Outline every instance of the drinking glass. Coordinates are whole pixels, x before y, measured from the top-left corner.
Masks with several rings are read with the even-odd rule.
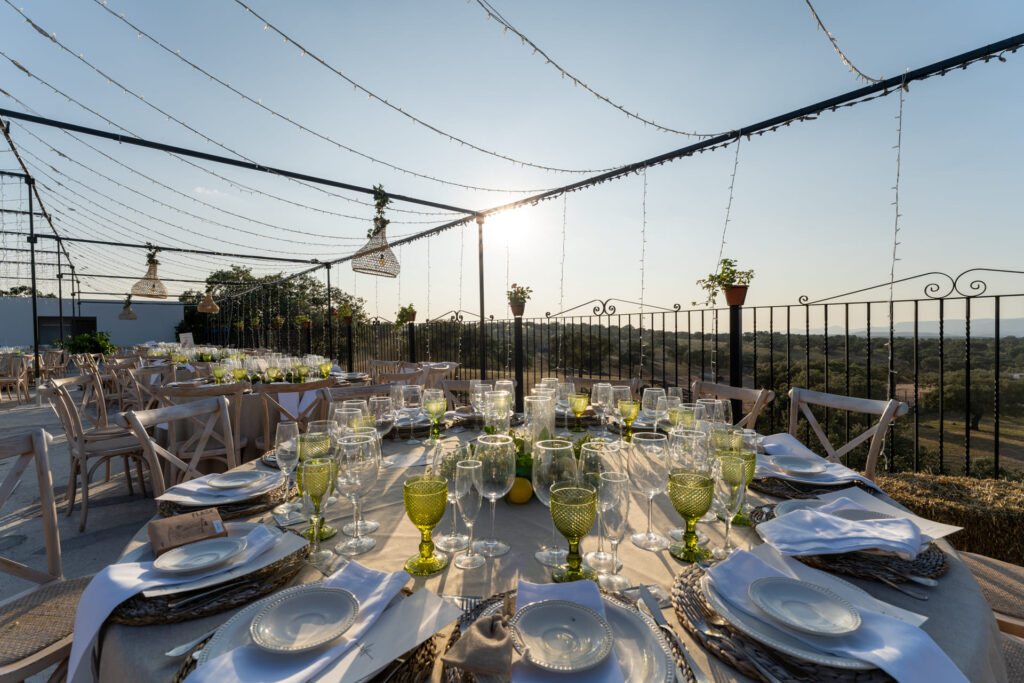
[[[336,487],[340,494],[350,500],[353,505],[353,536],[337,546],[336,550],[341,554],[352,556],[367,552],[375,546],[375,539],[362,536],[358,524],[361,500],[377,482],[379,473],[379,457],[373,446],[373,438],[367,435],[347,435],[340,438],[337,445],[337,476]]]
[[[281,359],[279,354],[271,354],[268,359],[265,373],[268,383],[272,383],[278,380],[281,374],[280,365]]]
[[[615,457],[619,451],[617,443],[596,441],[591,441],[582,444],[577,469],[579,479],[599,489],[601,473],[605,471],[613,471],[619,463]],[[615,572],[619,567],[613,564],[615,560],[612,554],[604,551],[603,516],[599,505],[598,512],[598,549],[587,553],[583,556],[586,563],[600,573]]]
[[[342,401],[341,406],[347,409],[357,409],[361,411],[364,416],[369,416],[370,413],[367,401],[362,399],[349,399]]]
[[[356,525],[358,525],[358,531],[359,535],[365,535],[370,534],[378,530],[380,525],[377,521],[364,519],[363,511],[361,507],[357,515],[357,520],[346,524],[342,527],[342,531],[347,535],[352,536],[356,536]],[[367,436],[372,437],[372,441],[369,445],[376,460],[381,462],[381,453],[382,443],[379,435],[374,427],[357,427],[351,430],[350,435],[355,436]]]
[[[641,432],[634,435],[631,443],[633,450],[627,461],[629,465],[629,477],[648,498],[648,523],[646,532],[633,534],[631,540],[635,546],[645,550],[654,551],[663,550],[669,546],[669,540],[653,531],[653,496],[665,492],[669,469],[670,454],[667,445],[667,437],[663,434],[655,432]]]
[[[658,427],[658,422],[665,417],[665,412],[658,412],[658,400],[665,398],[666,394],[664,388],[652,388],[643,389],[641,404],[641,410],[645,420],[652,424],[652,431],[657,431]]]
[[[492,387],[480,380],[470,380],[469,400],[474,412],[482,416],[485,408],[485,392],[491,390]]]
[[[494,384],[494,390],[499,391],[506,391],[510,397],[507,406],[507,407],[511,415],[514,404],[515,388],[515,384],[513,380],[497,380]]]
[[[221,363],[212,363],[211,368],[212,374],[215,380],[216,384],[222,384],[227,372],[227,368],[225,364]]]
[[[719,399],[720,412],[722,421],[730,425],[734,425],[732,405],[732,401],[727,399]]]
[[[509,545],[498,539],[495,533],[495,513],[496,501],[511,490],[515,477],[515,448],[513,439],[506,435],[482,435],[476,439],[475,457],[482,462],[482,494],[489,499],[491,506],[491,532],[489,537],[476,542],[476,551],[488,557],[496,557],[509,552]]]
[[[396,415],[392,399],[388,396],[375,396],[370,398],[368,408],[373,421],[373,426],[377,432],[383,447],[383,438],[395,427]],[[390,460],[382,458],[382,466],[389,466],[393,463]]]
[[[569,396],[575,392],[575,385],[571,382],[558,382],[556,389],[556,398],[557,402],[556,407],[560,407],[563,411],[565,416],[565,420],[564,429],[569,430],[569,415],[571,411],[569,400]]]
[[[591,530],[597,515],[597,491],[592,485],[577,481],[563,481],[550,485],[550,512],[555,526],[568,542],[569,548],[565,564],[555,569],[552,574],[552,580],[559,583],[581,580],[595,580],[597,576],[593,569],[582,564],[582,556],[580,552],[580,541]]]
[[[331,550],[320,548],[322,518],[321,507],[331,487],[333,464],[330,458],[306,458],[299,467],[303,483],[304,497],[308,499],[312,508],[311,519],[311,528],[308,537],[312,546],[309,561],[316,566],[323,567],[329,567],[334,556]]]
[[[449,533],[435,538],[435,546],[445,552],[452,553],[466,549],[469,542],[469,536],[457,533],[456,488],[457,464],[465,460],[469,460],[472,456],[468,445],[454,441],[450,443],[439,442],[434,449],[430,471],[445,478],[448,483],[448,502],[451,506],[451,521]]]
[[[297,423],[292,421],[278,422],[276,429],[275,454],[277,464],[285,479],[285,486],[281,503],[272,511],[276,514],[286,515],[298,510],[300,506],[298,503],[287,503],[292,488],[291,475],[295,472],[299,459],[299,450],[298,445],[299,427]]]
[[[599,573],[598,582],[602,589],[614,591],[621,591],[633,584],[623,575],[617,573],[622,564],[618,559],[618,546],[625,534],[627,524],[630,496],[628,475],[621,472],[602,472],[599,477],[598,494],[598,509],[604,533],[612,545],[611,562],[611,571]]]
[[[458,511],[469,531],[468,536],[467,552],[455,558],[454,564],[457,568],[465,570],[477,568],[483,565],[486,561],[485,557],[474,552],[472,540],[473,527],[481,506],[482,490],[482,463],[478,460],[464,460],[457,463],[456,470],[456,500]]]
[[[669,496],[674,508],[686,521],[686,529],[683,542],[674,543],[669,549],[671,555],[677,559],[686,562],[698,562],[709,558],[713,555],[705,547],[699,546],[696,531],[696,522],[710,509],[714,495],[714,483],[709,463],[695,463],[693,469],[675,469],[668,479],[668,488]]]
[[[717,458],[726,457],[738,457],[744,462],[745,468],[745,486],[749,486],[753,480],[756,468],[756,447],[752,448],[748,446],[742,440],[742,432],[740,432],[740,443],[734,448],[716,450],[715,454]],[[740,526],[750,526],[749,518],[746,513],[746,500],[741,502],[739,510],[732,520],[732,524]]]
[[[690,469],[694,463],[704,463],[708,462],[707,440],[703,433],[695,430],[679,429],[674,429],[668,436],[668,445],[670,452],[670,473],[679,470]],[[684,527],[670,529],[669,536],[674,541],[682,541],[686,532]],[[700,542],[706,542],[707,538],[700,538]]]
[[[293,377],[300,383],[305,382],[310,372],[310,368],[302,361],[300,360],[293,365]]]
[[[510,427],[510,418],[508,410],[508,405],[510,396],[507,391],[494,391],[485,391],[485,427],[490,428],[493,433],[500,434],[507,434]]]
[[[236,359],[233,363],[231,367],[233,377],[236,382],[244,381],[248,379],[248,374],[244,364]]]
[[[558,385],[560,381],[555,377],[546,377],[540,379],[540,386],[557,390]]]
[[[426,474],[409,477],[405,482],[403,488],[403,497],[406,512],[410,520],[421,531],[421,540],[419,544],[419,553],[408,559],[405,564],[406,571],[413,576],[431,576],[444,570],[450,562],[447,555],[436,552],[431,536],[432,529],[439,523],[447,507],[448,485],[446,478],[438,475]]]
[[[618,398],[617,402],[617,406],[619,417],[625,426],[625,430],[623,434],[623,440],[629,442],[632,438],[632,424],[639,414],[640,402],[630,398],[626,399]],[[625,388],[627,392],[629,388]]]
[[[668,396],[659,399],[656,410],[660,413],[662,419],[667,421],[669,425],[669,429],[675,429],[677,425],[673,420],[679,421],[681,417],[679,411],[679,407],[682,403],[678,397]]]
[[[599,418],[602,436],[609,436],[609,432],[605,421],[605,417],[611,406],[612,402],[612,387],[610,383],[595,383],[592,389],[590,402]]]
[[[670,407],[668,417],[674,429],[680,428],[690,430],[695,429],[695,422],[704,415],[704,411],[703,407],[695,403],[679,403],[674,409]]]
[[[710,398],[698,398],[696,401],[697,404],[704,406],[705,414],[707,420],[713,422],[725,422],[724,416],[721,411],[718,399]]]
[[[317,420],[310,422],[307,428],[307,434],[326,434],[328,439],[327,453],[325,457],[331,457],[333,453],[333,445],[330,440],[335,437],[337,432],[336,423],[332,420]],[[337,529],[328,525],[324,522],[321,526],[321,540],[326,540],[332,537],[337,533]],[[332,505],[338,500],[334,495],[334,488],[333,483],[335,474],[332,474],[332,484],[328,495],[327,504]],[[332,464],[337,465],[332,458]],[[307,533],[312,533],[311,528]]]
[[[444,414],[447,407],[447,400],[442,389],[425,389],[423,392],[423,401],[424,411],[430,419],[431,425],[430,437],[425,443],[431,445],[435,445],[440,442],[440,419]]]
[[[667,397],[677,397],[682,403],[685,399],[685,387],[676,387],[671,387],[667,388]]]
[[[568,398],[568,404],[576,420],[570,431],[575,432],[584,432],[581,419],[587,408],[589,402],[588,395],[581,393],[571,393]]]
[[[550,507],[550,488],[553,484],[563,481],[574,481],[577,477],[577,462],[571,442],[557,439],[539,441],[534,444],[532,456],[532,483],[535,495],[544,506]],[[535,554],[535,559],[544,566],[557,567],[566,561],[566,551],[559,548],[553,519],[552,521],[552,544],[543,546]]]
[[[414,438],[414,431],[416,418],[421,414],[423,407],[422,387],[418,385],[403,385],[400,390],[401,392],[401,409],[408,418],[410,427],[409,438],[406,442],[407,445],[418,445],[421,443]]]
[[[321,359],[317,366],[320,373],[321,378],[327,379],[330,375],[333,365],[330,360],[325,359]]]
[[[733,519],[739,512],[744,503],[746,488],[745,463],[743,459],[733,456],[724,456],[716,459],[713,467],[715,504],[722,514],[726,527],[723,547],[714,549],[711,554],[717,559],[726,559],[733,551],[730,540],[730,531],[733,523]]]
[[[552,438],[554,430],[554,401],[550,396],[524,396],[524,414],[525,438],[527,442],[527,446],[532,453],[533,444]]]
[[[353,408],[341,408],[334,411],[333,417],[338,429],[342,435],[349,434],[356,428],[364,426],[364,415],[360,410]]]

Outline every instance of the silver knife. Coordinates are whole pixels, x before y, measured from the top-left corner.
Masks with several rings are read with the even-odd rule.
[[[656,599],[645,586],[640,585],[639,589],[642,601],[655,621],[663,631],[671,636],[676,646],[683,655],[695,678],[698,683],[711,683],[710,679],[698,666],[687,650],[679,637],[667,622]],[[676,679],[681,682],[685,680],[676,666]]]

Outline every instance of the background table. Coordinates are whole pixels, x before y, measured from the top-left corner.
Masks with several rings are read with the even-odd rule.
[[[996,622],[972,575],[948,543],[940,543],[949,556],[949,570],[936,588],[924,589],[931,597],[927,602],[915,600],[882,584],[843,576],[882,600],[930,617],[923,627],[972,681],[1003,681],[1007,679]],[[520,578],[535,582],[550,582],[550,570],[534,561],[533,553],[552,538],[549,510],[534,498],[525,505],[510,505],[499,499],[496,512],[496,533],[512,546],[507,555],[489,560],[484,567],[466,572],[451,566],[441,574],[430,578],[413,577],[408,585],[413,591],[425,587],[441,595],[487,596],[515,587]],[[178,624],[138,627],[109,625],[102,636],[98,672],[100,681],[137,680],[170,681],[182,661],[165,657],[164,652],[218,626],[235,613],[231,611]],[[372,535],[378,543],[373,550],[356,558],[362,564],[379,570],[396,571],[416,552],[420,534],[405,515],[402,499],[402,484],[409,475],[423,473],[425,467],[397,468],[382,469],[379,483],[363,504],[365,518],[380,522],[380,529]],[[635,583],[657,584],[667,589],[682,566],[665,551],[653,553],[637,549],[629,540],[629,533],[646,530],[646,498],[634,493],[629,514],[630,530],[619,548],[624,574]],[[671,608],[664,612],[703,669],[717,680],[748,680],[703,651],[678,624]],[[683,523],[664,494],[655,497],[654,526],[663,534]],[[351,519],[351,506],[340,501],[326,511],[328,523],[337,527]],[[743,548],[760,542],[753,529],[734,526],[734,542]],[[476,538],[489,532],[489,504],[485,499],[474,532]],[[385,440],[385,456],[424,448],[407,446],[403,441]],[[723,523],[699,525],[711,537],[712,546],[721,542]],[[149,540],[143,527],[125,549],[126,554]],[[306,568],[295,578],[297,583],[323,578],[316,570]],[[751,491],[751,506],[774,500]],[[445,533],[449,527],[451,506],[435,533]],[[478,435],[476,431],[444,435],[467,441]],[[596,535],[584,539],[584,552],[596,548]],[[324,543],[329,548],[345,539],[340,533]],[[250,520],[274,522],[267,514]],[[256,461],[242,467],[264,467]]]

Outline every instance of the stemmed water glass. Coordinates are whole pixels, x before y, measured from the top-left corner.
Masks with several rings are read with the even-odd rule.
[[[234,380],[238,382],[246,381],[248,378],[248,374],[244,363],[238,359],[233,359],[231,362],[231,369]]]
[[[508,410],[508,405],[510,397],[509,392],[502,390],[485,391],[485,426],[492,428],[494,433],[501,434],[507,434],[510,427],[510,418]]]
[[[440,522],[447,506],[448,486],[446,478],[435,474],[425,474],[410,477],[403,485],[403,499],[406,512],[410,520],[421,531],[421,540],[419,544],[419,553],[408,559],[403,567],[412,576],[431,576],[444,570],[449,564],[449,556],[436,552],[431,536],[432,529]]]
[[[687,469],[690,463],[700,460],[706,460],[710,457],[707,452],[707,440],[703,433],[699,431],[686,429],[673,429],[668,436],[668,445],[670,453],[670,472],[680,469]],[[672,540],[679,541],[683,540],[685,528],[674,528],[669,531],[669,536]]]
[[[654,551],[663,550],[669,546],[669,540],[653,531],[653,499],[655,495],[665,492],[670,462],[670,454],[667,444],[667,437],[663,434],[655,432],[639,432],[633,436],[631,443],[633,449],[632,456],[627,459],[629,466],[629,477],[648,498],[648,523],[646,532],[633,534],[631,540],[635,546],[645,550]]]
[[[705,415],[705,420],[712,422],[726,422],[725,417],[721,410],[718,399],[710,398],[697,398],[696,403],[704,407]]]
[[[304,497],[308,498],[312,510],[310,519],[311,523],[310,532],[307,536],[311,543],[311,552],[308,560],[313,564],[322,568],[329,567],[334,555],[331,551],[320,547],[322,518],[321,507],[331,487],[333,464],[330,458],[310,458],[303,461],[299,467],[303,484]]]
[[[353,408],[339,408],[334,411],[333,418],[341,435],[351,434],[354,429],[364,426],[364,415],[359,409]]]
[[[685,391],[684,387],[680,387],[676,386],[667,388],[666,392],[668,397],[674,397],[678,398],[680,402],[683,402],[685,398]]]
[[[617,386],[612,388],[615,412],[619,417],[624,427],[622,434],[623,441],[629,441],[632,434],[632,424],[638,415],[639,409],[639,402],[632,399],[631,391],[628,386]]]
[[[665,417],[665,411],[659,411],[658,401],[666,397],[665,389],[661,388],[651,387],[643,390],[641,405],[641,410],[645,420],[652,425],[652,431],[658,431],[658,422]]]
[[[686,527],[683,541],[675,543],[669,548],[670,554],[677,559],[686,562],[696,562],[710,558],[713,554],[704,547],[699,546],[696,531],[696,523],[711,507],[714,496],[714,483],[711,464],[707,459],[697,458],[678,468],[674,468],[668,478],[668,488],[669,496],[674,508],[685,519]]]
[[[581,419],[587,408],[589,401],[588,396],[583,393],[571,393],[568,398],[569,406],[576,419],[570,431],[577,433],[585,431],[582,425]]]
[[[606,437],[610,434],[605,421],[605,417],[612,403],[612,387],[610,383],[595,383],[592,388],[590,401],[600,421],[601,435]]]
[[[630,500],[629,481],[628,476],[621,472],[602,472],[599,477],[598,494],[598,509],[604,533],[612,545],[611,562],[612,572],[599,572],[598,583],[604,590],[621,591],[633,584],[617,571],[622,564],[618,559],[618,546],[625,534]]]
[[[474,552],[472,538],[474,525],[480,509],[482,500],[482,463],[478,460],[464,460],[457,463],[456,470],[456,502],[459,513],[469,531],[468,536],[467,552],[455,558],[454,564],[457,568],[465,570],[477,568],[483,565],[486,561],[485,557]]]
[[[489,390],[491,390],[491,386],[480,380],[470,380],[469,396],[469,400],[474,412],[482,417],[485,409],[485,393]]]
[[[348,523],[343,526],[342,530],[346,535],[355,536],[356,532],[355,526],[358,525],[358,531],[359,535],[365,535],[370,534],[379,529],[380,525],[377,521],[364,519],[363,511],[361,507],[358,512],[358,517],[357,521]],[[374,456],[379,463],[381,461],[382,443],[379,435],[374,427],[355,427],[348,434],[355,436],[367,436],[372,437],[372,441],[369,446],[374,453]]]
[[[622,460],[618,458],[619,450],[617,442],[607,443],[599,441],[590,441],[582,445],[577,468],[579,480],[590,484],[599,489],[601,472],[618,470]],[[592,567],[600,573],[610,571],[617,572],[620,566],[612,564],[615,559],[612,554],[604,551],[603,514],[599,504],[597,521],[598,527],[598,550],[585,553],[584,559],[588,565]]]
[[[596,572],[591,568],[583,565],[579,545],[582,539],[591,530],[597,515],[597,491],[592,485],[577,480],[559,482],[551,485],[550,494],[550,512],[556,527],[568,542],[569,546],[565,564],[552,571],[552,580],[557,583],[581,580],[593,580],[597,578]]]
[[[388,396],[374,396],[369,399],[369,404],[368,408],[373,420],[373,425],[383,446],[383,439],[395,426],[396,416],[392,399]],[[392,463],[389,460],[382,458],[382,464],[389,467]]]
[[[723,517],[726,527],[723,547],[714,549],[712,553],[716,559],[726,559],[733,551],[730,539],[730,531],[733,524],[733,518],[738,514],[744,503],[746,490],[745,462],[742,458],[731,456],[723,456],[715,459],[713,467],[714,483],[714,503]]]
[[[550,507],[550,489],[552,485],[561,481],[574,481],[577,477],[577,463],[571,442],[557,439],[539,441],[533,444],[532,484],[535,494],[540,502],[546,506]],[[559,548],[554,522],[552,519],[552,544],[543,546],[535,554],[535,559],[544,566],[557,567],[563,564],[566,558],[566,551]]]
[[[515,477],[515,448],[513,439],[506,435],[481,435],[476,442],[475,457],[482,462],[482,494],[489,499],[491,506],[491,532],[489,537],[476,542],[475,547],[476,551],[488,557],[496,557],[509,552],[509,545],[498,539],[495,532],[495,513],[496,501],[511,490]]]
[[[326,359],[318,359],[318,363],[317,368],[319,372],[322,379],[327,379],[333,366],[330,360]]]
[[[429,439],[424,443],[428,445],[435,445],[440,442],[440,419],[444,415],[447,405],[447,400],[442,389],[431,389],[423,390],[423,401],[424,411],[430,419],[431,426]]]
[[[298,445],[299,427],[297,423],[293,421],[278,422],[276,429],[275,456],[277,464],[285,479],[285,485],[282,497],[282,502],[272,511],[276,514],[287,515],[296,511],[301,506],[297,503],[291,503],[287,502],[292,489],[291,476],[296,470],[299,459],[299,450]]]
[[[379,452],[373,448],[373,437],[366,435],[347,435],[340,438],[337,445],[337,476],[336,487],[340,494],[350,500],[353,505],[353,536],[335,547],[338,552],[345,555],[352,556],[367,552],[375,546],[375,539],[361,535],[358,521],[360,517],[361,500],[377,482],[379,473]]]
[[[223,363],[217,362],[211,364],[211,371],[217,385],[222,384],[227,372],[227,366]]]
[[[556,392],[557,406],[562,407],[563,413],[565,417],[564,422],[564,429],[569,430],[569,415],[571,412],[571,405],[569,399],[570,395],[575,394],[575,385],[571,382],[557,382]]]
[[[436,547],[445,552],[452,553],[466,549],[469,542],[469,535],[457,533],[456,488],[457,465],[464,460],[468,460],[472,457],[468,444],[463,444],[456,441],[449,443],[443,443],[439,441],[435,447],[430,471],[445,478],[448,483],[448,502],[451,506],[451,523],[449,533],[435,537],[434,542]]]
[[[310,422],[307,428],[307,443],[311,443],[308,439],[309,435],[326,435],[326,441],[327,447],[323,457],[331,458],[332,469],[336,469],[336,463],[333,459],[334,448],[332,442],[336,437],[336,426],[334,420],[318,420]],[[337,529],[323,522],[320,529],[320,540],[326,540],[337,534]],[[333,504],[337,500],[334,496],[334,472],[330,479],[331,485],[328,491],[328,504]],[[322,437],[316,437],[321,439],[316,447],[318,454],[322,447]],[[307,536],[312,533],[312,528],[306,531]]]
[[[423,402],[422,387],[418,385],[404,385],[400,387],[401,395],[401,410],[408,417],[410,429],[409,438],[406,442],[407,445],[418,445],[421,443],[414,438],[415,422],[423,410]]]
[[[676,428],[676,424],[673,423],[673,419],[677,421],[680,419],[679,407],[682,403],[678,397],[668,396],[659,399],[657,404],[656,411],[662,416],[658,419],[667,421],[669,430]]]

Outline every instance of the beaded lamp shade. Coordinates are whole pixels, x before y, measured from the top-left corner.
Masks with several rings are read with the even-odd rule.
[[[121,320],[137,320],[137,314],[133,310],[130,303],[126,303],[121,311],[117,317]]]
[[[367,243],[352,257],[352,269],[356,272],[378,276],[394,278],[398,276],[400,269],[400,265],[388,243],[385,230],[381,229],[371,236]]]
[[[220,308],[213,299],[211,292],[207,291],[205,298],[197,307],[198,312],[213,314],[219,313]]]
[[[131,295],[151,298],[166,299],[168,296],[168,291],[166,287],[159,279],[157,273],[157,264],[150,263],[145,276],[134,284],[131,289]]]

